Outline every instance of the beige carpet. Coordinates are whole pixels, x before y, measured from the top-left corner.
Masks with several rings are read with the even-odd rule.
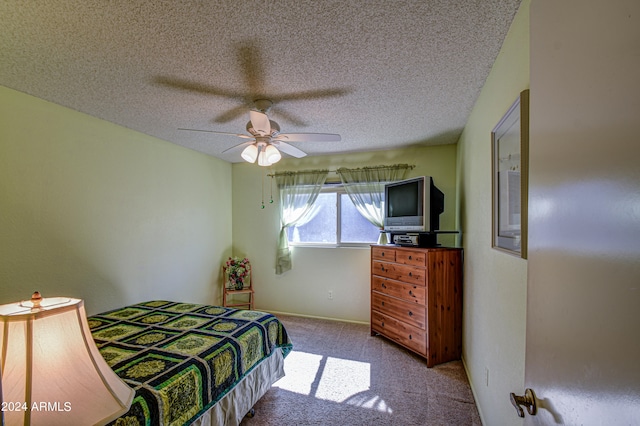
[[[462,363],[456,361],[429,368],[422,359],[381,337],[372,337],[368,326],[342,322],[278,315],[287,329],[293,341],[294,349],[285,360],[286,377],[277,382],[255,406],[255,417],[245,418],[241,424],[245,426],[266,425],[482,425]]]

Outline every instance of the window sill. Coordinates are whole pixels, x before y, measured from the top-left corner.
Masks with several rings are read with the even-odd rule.
[[[360,249],[369,249],[372,244],[376,244],[374,242],[368,243],[344,243],[340,244],[328,243],[291,243],[290,241],[289,245],[290,247],[309,248],[325,248],[323,249],[332,248],[337,248]]]

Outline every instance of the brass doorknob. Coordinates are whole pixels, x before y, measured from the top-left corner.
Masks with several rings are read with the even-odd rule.
[[[524,418],[525,416],[523,406],[526,407],[528,413],[533,416],[537,413],[536,398],[535,393],[531,388],[526,388],[524,396],[520,396],[510,393],[510,399],[512,404],[515,408],[519,417]]]

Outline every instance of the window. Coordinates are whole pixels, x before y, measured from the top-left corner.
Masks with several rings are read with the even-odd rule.
[[[312,209],[299,225],[288,228],[288,241],[293,245],[314,245],[347,246],[367,245],[378,241],[380,230],[363,217],[358,211],[341,185],[326,185],[318,197]]]

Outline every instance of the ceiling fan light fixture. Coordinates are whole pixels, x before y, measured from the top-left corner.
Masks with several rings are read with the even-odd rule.
[[[270,164],[274,164],[281,160],[281,154],[278,149],[274,146],[272,145],[268,145],[264,151],[267,160]]]
[[[267,156],[265,150],[261,150],[258,156],[258,157],[257,161],[259,166],[261,166],[266,167],[271,165],[272,164],[268,161]]]
[[[254,163],[258,157],[258,148],[256,144],[252,144],[248,146],[242,151],[241,156],[244,160],[250,163]]]

